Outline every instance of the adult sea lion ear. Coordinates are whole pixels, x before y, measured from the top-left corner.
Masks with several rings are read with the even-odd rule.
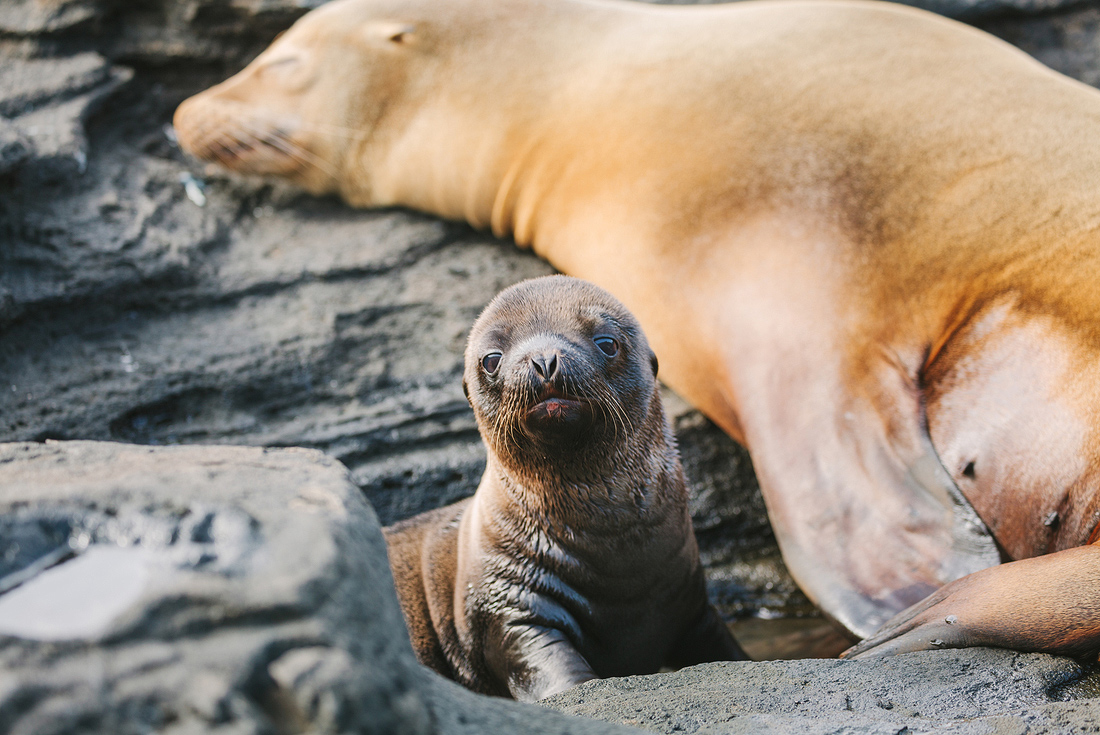
[[[656,377],[658,373],[658,359],[656,355],[651,350],[650,360],[653,376]]]
[[[368,30],[371,36],[375,38],[380,38],[395,44],[401,45],[406,44],[413,40],[416,29],[415,25],[406,22],[398,21],[381,21],[370,25]]]

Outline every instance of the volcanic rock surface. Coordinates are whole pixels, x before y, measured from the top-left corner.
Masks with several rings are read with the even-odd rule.
[[[567,712],[635,726],[654,732],[717,735],[826,735],[845,733],[958,733],[962,735],[990,735],[1095,732],[1100,728],[1100,679],[1095,668],[1053,656],[987,649],[916,652],[880,661],[813,660],[706,664],[672,673],[589,682],[546,700],[542,704]]]

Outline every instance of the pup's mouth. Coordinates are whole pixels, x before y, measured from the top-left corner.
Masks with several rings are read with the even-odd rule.
[[[526,411],[526,420],[529,427],[536,429],[540,429],[572,424],[582,420],[590,414],[591,410],[590,406],[586,400],[569,395],[551,386],[546,386],[538,395],[534,404]]]

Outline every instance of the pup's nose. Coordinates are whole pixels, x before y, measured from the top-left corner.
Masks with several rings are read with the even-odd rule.
[[[551,352],[534,355],[530,358],[535,371],[543,380],[548,382],[554,378],[558,370],[558,357],[556,352]]]

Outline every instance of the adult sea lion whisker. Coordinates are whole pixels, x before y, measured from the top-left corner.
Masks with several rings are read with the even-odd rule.
[[[276,128],[266,130],[253,124],[242,121],[241,124],[252,137],[256,141],[267,145],[287,155],[300,164],[307,166],[311,165],[320,169],[331,176],[336,176],[335,167],[329,162],[312,152],[299,145],[280,130]]]
[[[329,123],[306,120],[296,117],[292,120],[267,107],[236,103],[233,107],[247,114],[248,118],[260,124],[282,132],[287,128],[299,129],[328,134],[353,139],[361,139],[370,135],[370,129],[356,128]],[[245,115],[235,115],[234,119],[244,119]]]

